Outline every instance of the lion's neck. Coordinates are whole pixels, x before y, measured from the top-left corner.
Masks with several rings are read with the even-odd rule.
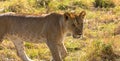
[[[60,27],[63,35],[66,35],[67,33],[68,32],[66,23],[63,18],[62,18],[60,22]]]

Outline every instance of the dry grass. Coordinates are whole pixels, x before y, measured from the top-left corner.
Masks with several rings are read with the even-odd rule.
[[[72,7],[71,9],[71,3],[80,1],[78,0],[72,1],[66,0],[62,0],[64,1],[51,1],[49,5],[50,11],[51,12],[59,12],[59,13],[67,11],[75,10],[76,13],[80,12],[81,10],[85,10],[87,13],[84,24],[84,35],[82,39],[78,40],[74,39],[71,37],[66,37],[65,42],[65,46],[66,46],[69,53],[70,54],[66,57],[65,61],[120,61],[120,56],[119,58],[120,52],[120,35],[118,35],[114,36],[114,29],[119,30],[116,32],[120,33],[120,27],[118,27],[118,26],[120,22],[120,8],[119,4],[120,4],[118,1],[120,0],[114,0],[115,4],[117,4],[117,6],[113,8],[94,8],[92,2],[93,4],[94,0],[84,1],[86,0],[81,0],[82,5],[87,4],[86,6],[77,6],[78,5],[80,4],[74,5],[78,8],[73,9]],[[12,12],[28,14],[35,14],[44,13],[47,11],[45,7],[36,7],[35,2],[35,0],[11,0],[13,1],[8,1],[0,2],[1,6],[0,7],[0,13],[9,12],[13,11]],[[39,44],[25,43],[26,53],[27,51],[28,56],[34,60],[38,61],[40,60],[44,60],[48,61],[51,59],[51,55],[49,50],[45,43]],[[16,54],[16,50],[12,42],[6,40],[0,44],[0,61],[21,61],[19,57]],[[66,6],[70,6],[66,9],[64,10],[60,10],[58,7],[62,4]],[[84,8],[84,7],[88,7],[89,8]],[[64,9],[64,7],[61,8]],[[64,2],[66,3],[61,3]],[[51,4],[54,3],[56,4]],[[30,5],[31,4],[33,5]]]

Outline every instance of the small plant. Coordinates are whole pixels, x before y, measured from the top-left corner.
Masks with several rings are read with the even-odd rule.
[[[106,44],[100,41],[93,41],[89,44],[90,45],[83,50],[86,51],[84,55],[84,57],[83,55],[81,59],[84,61],[88,60],[89,61],[114,61],[115,57],[116,57],[113,51],[112,45],[110,44]]]
[[[99,7],[102,8],[105,7],[103,8],[115,7],[115,3],[111,0],[95,0],[95,7]]]
[[[34,45],[30,43],[27,43],[26,41],[25,46],[25,47],[29,49],[34,47]]]
[[[47,7],[49,5],[50,1],[51,0],[36,0],[37,7]]]
[[[10,1],[8,0],[0,0],[1,1]]]
[[[5,10],[2,12],[10,12],[23,13],[29,13],[35,11],[35,9],[31,6],[30,5],[27,0],[14,0],[10,1],[12,0],[9,1],[1,2],[1,4],[0,8],[3,8]]]
[[[61,3],[58,7],[58,9],[63,10],[67,10],[68,9],[68,5],[62,4]]]
[[[73,4],[73,6],[77,6],[83,8],[88,8],[88,5],[83,2],[85,1],[74,1]]]
[[[114,30],[114,35],[119,35],[120,33],[120,25],[118,25]]]
[[[115,56],[116,56],[113,51],[112,46],[109,44],[102,44],[101,52],[100,53],[100,58],[101,56],[102,60],[109,61],[114,61],[115,60]]]

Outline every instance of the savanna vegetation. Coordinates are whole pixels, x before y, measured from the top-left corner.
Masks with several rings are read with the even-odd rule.
[[[119,26],[120,22],[120,0],[0,0],[0,13],[11,12],[15,12],[15,13],[28,15],[29,14],[36,15],[40,15],[49,13],[54,12],[61,13],[74,11],[74,12],[79,14],[82,10],[86,11],[87,14],[86,15],[84,23],[84,33],[82,38],[80,39],[74,39],[71,37],[66,37],[65,42],[65,44],[69,53],[69,54],[65,59],[65,61],[120,61],[120,35],[114,35],[114,29],[120,29],[120,28],[116,28]],[[51,56],[50,52],[45,43],[34,44],[32,43],[25,42],[25,49],[30,58],[34,59],[32,60],[41,61],[39,60],[48,61],[51,57]],[[14,46],[13,43],[7,40],[4,40],[0,46],[0,61],[21,61],[17,55],[16,56],[16,51]]]

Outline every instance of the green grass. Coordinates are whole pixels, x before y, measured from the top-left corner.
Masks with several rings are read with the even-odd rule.
[[[56,1],[50,1],[48,5],[47,5],[49,8],[49,12],[55,12],[62,13],[68,11],[73,11],[73,9],[76,13],[80,13],[83,9],[84,10],[87,12],[85,19],[84,26],[84,34],[82,39],[74,39],[71,37],[66,37],[64,42],[69,54],[65,59],[65,61],[102,61],[102,60],[106,61],[113,60],[113,61],[120,60],[120,57],[116,58],[117,55],[120,55],[120,36],[113,36],[114,28],[115,28],[119,25],[120,21],[120,7],[119,5],[120,3],[116,2],[118,4],[113,8],[95,8],[93,2],[94,4],[95,0],[86,0],[68,0],[58,1],[54,0]],[[46,13],[48,8],[39,6],[39,4],[42,2],[37,3],[37,0],[8,0],[4,1],[0,1],[0,13],[11,12],[13,12],[23,14],[41,14]],[[45,43],[36,44],[24,42],[26,43],[24,44],[26,49],[25,50],[30,58],[37,61],[42,60],[44,60],[49,61],[51,58],[51,54],[48,48]],[[4,61],[8,59],[16,61],[21,61],[19,57],[16,54],[16,50],[12,42],[5,40],[0,46],[0,61]]]

